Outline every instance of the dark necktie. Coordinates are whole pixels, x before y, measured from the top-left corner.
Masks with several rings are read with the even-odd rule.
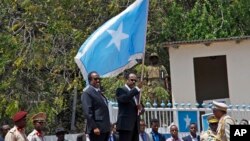
[[[100,90],[96,91],[98,92],[106,105],[108,105],[107,101],[105,97]]]

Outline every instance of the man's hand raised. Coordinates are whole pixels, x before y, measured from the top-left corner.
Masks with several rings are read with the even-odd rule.
[[[143,86],[143,82],[139,81],[137,86],[140,90]]]

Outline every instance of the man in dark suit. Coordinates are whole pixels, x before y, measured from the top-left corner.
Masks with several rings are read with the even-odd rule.
[[[80,141],[86,141],[86,134],[84,133],[80,133],[82,134],[77,135],[77,139],[75,140]]]
[[[144,120],[142,118],[140,121],[140,130],[139,137],[139,141],[150,141],[149,135],[145,130],[146,126],[147,126]]]
[[[119,141],[119,135],[117,131],[116,130],[116,123],[112,123],[114,124],[111,124],[111,131],[110,136],[108,141]]]
[[[151,130],[150,136],[149,136],[151,141],[165,141],[165,138],[163,134],[162,136],[162,134],[158,132],[159,126],[159,120],[157,119],[153,119],[150,121],[152,132]]]
[[[124,87],[118,88],[116,91],[116,95],[118,103],[118,109],[119,107],[118,114],[117,126],[117,130],[119,133],[119,140],[122,141],[138,141],[139,139],[139,116],[138,111],[143,111],[142,105],[140,104],[139,103],[138,99],[140,91],[141,86],[142,88],[142,83],[139,83],[138,87],[137,85],[136,87],[137,78],[135,74],[131,73],[127,76],[126,77],[127,81]]]
[[[106,97],[101,93],[100,88],[100,82],[101,80],[98,73],[94,71],[88,74],[88,80],[90,85],[85,89],[82,95],[81,99],[85,118],[87,119],[86,132],[89,136],[90,141],[107,141],[109,136],[110,128],[110,119],[108,107],[108,103]]]
[[[190,135],[186,136],[182,138],[183,140],[184,141],[200,141],[200,136],[196,134],[197,130],[197,126],[196,123],[192,123],[189,125]]]

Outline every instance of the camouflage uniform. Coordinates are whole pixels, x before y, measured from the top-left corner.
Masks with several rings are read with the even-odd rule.
[[[147,73],[148,85],[151,86],[161,86],[165,88],[165,79],[166,79],[168,75],[166,70],[164,66],[160,65],[156,66],[151,66],[153,65],[147,67]]]
[[[201,136],[201,140],[199,141],[216,141],[216,132],[214,132],[210,129],[206,130],[208,131],[202,132],[200,138]]]
[[[147,66],[146,70],[146,74],[147,84],[149,87],[148,91],[151,95],[152,96],[151,98],[155,99],[156,97],[156,92],[155,94],[154,90],[156,87],[161,87],[168,91],[170,90],[167,90],[167,86],[166,82],[168,75],[166,68],[162,65],[158,64],[158,61],[157,64],[154,64]],[[157,54],[156,53],[152,53],[150,56],[150,60],[153,57],[157,57],[155,58],[159,59]]]

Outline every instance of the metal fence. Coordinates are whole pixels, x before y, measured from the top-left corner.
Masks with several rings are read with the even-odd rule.
[[[212,105],[202,105],[194,104],[193,106],[190,104],[179,104],[181,105],[176,104],[172,107],[169,106],[173,106],[169,104],[168,103],[169,107],[158,107],[160,108],[151,107],[145,108],[145,112],[141,117],[146,121],[148,130],[150,130],[150,120],[154,118],[158,119],[160,122],[160,129],[159,129],[161,133],[169,133],[169,127],[171,124],[175,124],[179,126],[178,116],[178,112],[181,111],[197,111],[197,118],[199,123],[197,123],[199,131],[202,131],[202,115],[210,113],[212,113],[211,106]],[[238,122],[243,119],[245,119],[249,120],[250,118],[250,106],[242,105],[229,105],[228,110],[228,114],[230,115]],[[111,122],[116,122],[117,120],[118,109],[117,104],[116,102],[110,102],[109,107],[110,112]],[[201,108],[196,108],[196,107],[200,107]]]

